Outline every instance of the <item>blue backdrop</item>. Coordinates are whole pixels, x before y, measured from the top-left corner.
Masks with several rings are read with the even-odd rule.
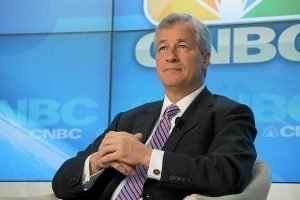
[[[80,0],[40,1],[35,0],[25,1],[12,0],[0,3],[0,151],[0,181],[51,180],[58,167],[67,159],[86,147],[97,135],[101,134],[116,114],[144,103],[163,98],[163,89],[156,76],[153,49],[153,33],[155,26],[149,19],[147,11],[147,0],[115,1]],[[206,85],[214,93],[222,94],[248,105],[253,109],[255,115],[258,135],[255,143],[258,151],[258,158],[267,161],[272,168],[273,182],[300,182],[300,158],[300,97],[299,91],[300,33],[299,16],[262,21],[257,25],[255,20],[242,23],[220,23],[209,27],[213,40],[212,59],[208,71]]]

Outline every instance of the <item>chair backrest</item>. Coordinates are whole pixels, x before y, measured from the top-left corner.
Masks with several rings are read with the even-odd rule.
[[[0,183],[0,200],[59,200],[55,196],[52,189],[52,183],[50,182],[4,182]]]
[[[252,172],[252,177],[248,185],[242,193],[238,194],[221,196],[219,197],[210,197],[202,195],[194,195],[192,199],[191,197],[190,199],[201,200],[266,200],[268,196],[269,191],[271,184],[271,170],[266,162],[261,161],[257,160],[254,165]],[[187,197],[183,200],[189,200],[189,197]]]
[[[40,195],[29,197],[0,197],[0,200],[59,200],[58,197],[57,199],[53,193],[50,194]]]

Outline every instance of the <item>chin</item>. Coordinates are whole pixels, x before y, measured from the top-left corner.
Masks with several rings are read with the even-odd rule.
[[[180,87],[180,83],[176,82],[168,82],[166,83],[167,82],[163,83],[164,86],[169,88],[173,88]]]
[[[172,86],[177,86],[181,84],[182,84],[183,80],[181,77],[175,76],[169,76],[167,77],[166,77],[162,79],[161,79],[163,84],[165,85]]]

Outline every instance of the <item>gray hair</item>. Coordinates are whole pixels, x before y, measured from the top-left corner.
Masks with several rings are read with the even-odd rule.
[[[178,13],[171,13],[160,22],[156,29],[154,39],[154,44],[155,50],[156,52],[157,44],[157,35],[158,33],[161,29],[169,27],[177,23],[182,22],[189,24],[190,24],[195,31],[196,32],[195,36],[195,40],[197,43],[202,55],[204,55],[211,52],[211,39],[210,34],[206,25],[199,20],[195,18],[188,14]]]

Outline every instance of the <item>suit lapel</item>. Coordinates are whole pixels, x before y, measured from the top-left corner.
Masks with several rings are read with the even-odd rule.
[[[177,146],[178,143],[181,139],[186,133],[200,122],[208,111],[209,109],[213,104],[213,97],[211,93],[209,92],[207,88],[204,88],[204,89],[193,101],[186,110],[181,117],[182,118],[184,122],[182,126],[179,130],[173,129],[168,139],[163,148],[163,150],[168,151],[174,151]]]
[[[137,133],[139,132],[143,134],[142,142],[145,143],[150,135],[156,122],[158,119],[161,111],[162,105],[162,101],[158,102],[155,105],[148,109],[144,112],[138,115],[137,116],[134,122],[133,133]]]

